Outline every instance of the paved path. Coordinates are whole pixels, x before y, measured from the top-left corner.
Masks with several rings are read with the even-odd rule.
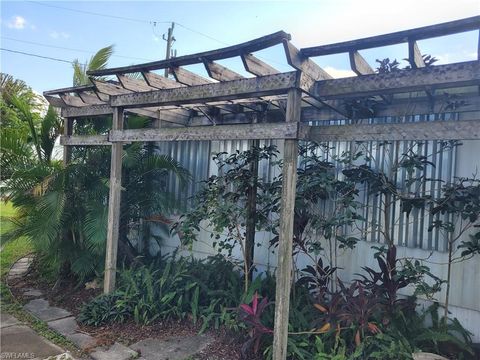
[[[27,326],[22,323],[12,316],[4,313],[0,313],[0,325],[1,329],[0,342],[1,348],[0,359],[44,359],[50,357],[60,355],[65,353],[64,350],[39,335]],[[64,356],[65,360],[69,358]]]
[[[209,335],[199,335],[184,337],[173,337],[165,340],[151,339],[145,339],[129,347],[116,342],[109,347],[98,346],[95,338],[81,331],[74,316],[67,310],[50,305],[48,301],[43,298],[42,292],[36,289],[24,289],[23,295],[31,299],[24,305],[24,309],[37,318],[46,322],[48,326],[72,342],[80,349],[91,351],[90,356],[95,360],[179,360],[190,359],[194,355],[206,348],[213,340]],[[28,352],[36,357],[22,357],[29,359],[43,359],[54,355],[62,356],[63,350],[39,336],[32,330],[9,315],[2,315],[2,352]],[[29,256],[19,260],[12,268],[8,276],[9,283],[17,280],[27,274],[33,258]],[[63,360],[70,359],[72,357],[58,357]],[[9,358],[3,355],[0,359]]]

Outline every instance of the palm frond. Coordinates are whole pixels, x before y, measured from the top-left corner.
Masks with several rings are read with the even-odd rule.
[[[60,127],[61,125],[60,120],[54,108],[50,105],[44,118],[43,118],[40,131],[41,147],[43,151],[44,161],[50,161],[56,139],[60,132]]]
[[[88,63],[87,67],[87,71],[104,69],[107,65],[109,59],[113,53],[114,49],[114,45],[110,45],[101,49],[94,55],[92,57]]]

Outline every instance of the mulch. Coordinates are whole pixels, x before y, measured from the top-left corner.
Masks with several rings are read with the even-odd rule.
[[[96,338],[96,345],[109,345],[117,341],[126,345],[130,345],[147,338],[165,339],[170,337],[198,335],[200,327],[187,320],[177,321],[166,321],[160,320],[148,325],[137,324],[132,320],[121,323],[114,323],[96,327],[80,325],[80,329]],[[30,271],[24,278],[10,285],[13,295],[22,303],[26,303],[32,299],[23,295],[25,289],[36,289],[42,291],[43,297],[53,305],[70,311],[74,316],[78,315],[83,305],[95,297],[101,294],[101,289],[86,289],[84,285],[80,285],[73,279],[65,279],[56,290],[52,289],[55,284],[43,278],[38,270],[40,265],[35,259]],[[241,360],[241,340],[239,335],[225,329],[207,331],[206,333],[213,337],[214,341],[204,350],[199,354],[195,356],[195,360]]]

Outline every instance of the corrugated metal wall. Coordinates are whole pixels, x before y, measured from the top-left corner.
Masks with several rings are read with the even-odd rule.
[[[424,155],[434,164],[428,168],[427,177],[432,180],[428,181],[422,186],[413,183],[408,190],[413,194],[439,196],[442,185],[451,181],[455,178],[456,147],[447,142],[435,141],[414,142],[410,141],[397,141],[393,142],[373,142],[363,143],[364,150],[372,155],[368,165],[388,174],[403,155],[410,150]],[[199,142],[189,141],[182,142],[157,142],[158,151],[163,154],[168,154],[191,172],[193,180],[183,189],[173,175],[169,179],[168,188],[183,209],[189,208],[192,204],[192,197],[199,189],[202,181],[206,180],[210,175],[218,173],[216,167],[211,159],[213,154],[219,152],[233,153],[237,150],[244,151],[249,148],[250,141],[203,141]],[[438,230],[428,231],[428,226],[434,220],[438,220],[442,215],[436,215],[435,219],[423,209],[414,208],[409,215],[400,211],[400,203],[393,203],[390,210],[390,236],[397,245],[428,250],[446,251],[446,240]],[[370,194],[367,188],[361,189],[360,201],[369,206],[364,207],[363,216],[367,221],[360,223],[365,240],[372,242],[382,242],[381,225],[384,221],[384,204],[380,197]],[[444,114],[440,115],[402,117],[401,119],[395,118],[370,119],[370,123],[383,123],[403,121],[430,121],[455,120],[456,116],[452,114]],[[352,151],[359,144],[352,142],[332,142],[327,144],[330,149],[328,153],[323,154],[326,160],[331,160],[342,155],[346,151]],[[259,174],[266,180],[270,180],[279,175],[279,169],[262,160],[259,169]],[[400,186],[404,185],[408,175],[404,169],[394,173],[393,181]],[[345,119],[326,122],[312,122],[311,125],[318,126],[346,124]],[[282,141],[261,141],[260,146],[273,144],[280,148]],[[367,223],[371,226],[368,230]],[[441,182],[434,179],[441,179]]]

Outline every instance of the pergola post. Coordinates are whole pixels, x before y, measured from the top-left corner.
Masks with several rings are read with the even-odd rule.
[[[287,347],[288,335],[289,310],[292,270],[293,231],[296,190],[297,172],[298,144],[298,140],[290,139],[285,139],[284,144],[283,174],[279,236],[278,255],[276,277],[276,287],[275,310],[273,356],[273,360],[285,360]],[[289,90],[287,102],[286,119],[287,122],[299,122],[301,113],[301,91],[295,88]]]
[[[64,136],[68,136],[72,135],[73,131],[73,123],[74,119],[69,117],[65,117],[67,118],[64,118],[64,125],[63,134]],[[63,149],[63,162],[64,166],[67,166],[71,159],[71,147],[64,144]]]
[[[116,271],[119,229],[120,208],[121,196],[122,158],[123,142],[112,142],[111,158],[110,187],[108,209],[108,221],[107,236],[104,279],[104,294],[112,293],[115,288]],[[123,108],[115,107],[113,111],[112,130],[123,130]]]

